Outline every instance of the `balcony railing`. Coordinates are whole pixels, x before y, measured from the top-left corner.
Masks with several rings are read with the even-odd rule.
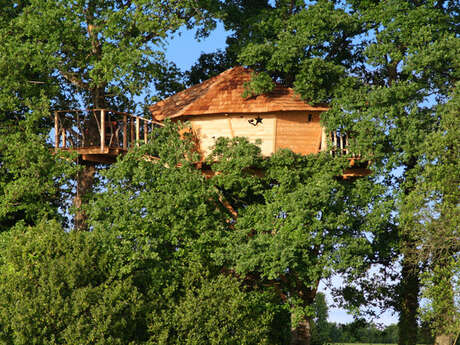
[[[330,133],[331,146],[332,145],[330,152],[333,156],[338,156],[347,155],[349,152],[348,148],[349,142],[348,135],[346,134],[335,131],[334,131]]]
[[[147,143],[149,135],[155,126],[160,125],[155,121],[149,120],[138,116],[123,112],[104,109],[90,109],[86,110],[63,110],[54,112],[54,145],[56,149],[95,149],[100,148],[101,154],[108,149],[115,149],[126,150],[142,143]]]

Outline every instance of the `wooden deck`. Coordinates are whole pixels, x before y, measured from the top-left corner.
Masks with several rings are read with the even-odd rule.
[[[369,175],[373,172],[369,169],[369,167],[371,163],[370,161],[366,161],[360,160],[358,156],[357,158],[349,158],[350,164],[350,168],[345,169],[342,176],[345,179],[351,179],[360,177],[364,177]]]
[[[78,153],[79,159],[86,161],[98,163],[112,163],[116,161],[116,157],[127,152],[131,148],[148,142],[148,137],[155,126],[162,126],[157,122],[124,112],[120,112],[107,109],[88,109],[86,110],[63,110],[54,112],[54,146],[56,150],[74,151]]]
[[[94,146],[92,147],[86,147],[74,148],[70,147],[64,148],[59,148],[59,150],[76,152],[82,160],[87,161],[98,163],[106,163],[110,164],[115,162],[118,155],[127,153],[129,150],[121,148],[105,147],[102,151],[99,146]]]

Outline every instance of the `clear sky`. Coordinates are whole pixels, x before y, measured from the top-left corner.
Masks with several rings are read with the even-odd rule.
[[[175,62],[178,67],[183,71],[186,70],[194,64],[202,53],[210,53],[215,51],[218,49],[224,49],[226,45],[225,40],[226,42],[227,33],[224,29],[222,24],[218,24],[217,28],[212,33],[209,37],[200,42],[195,39],[194,31],[186,30],[182,30],[179,36],[172,40],[167,47],[166,52],[166,57],[171,61]]]
[[[228,33],[224,30],[223,25],[219,24],[209,37],[200,42],[195,39],[194,32],[185,30],[181,31],[181,35],[170,41],[166,49],[166,57],[171,61],[175,62],[178,67],[183,71],[189,69],[197,60],[202,53],[211,53],[218,49],[224,49],[226,45],[225,41]],[[346,323],[353,321],[353,317],[346,312],[346,310],[332,307],[332,298],[328,292],[324,284],[320,284],[320,290],[326,293],[326,297],[329,305],[329,322]],[[385,325],[397,323],[397,317],[390,312],[386,312],[373,321]],[[343,282],[337,277],[333,277],[333,285],[338,286]]]

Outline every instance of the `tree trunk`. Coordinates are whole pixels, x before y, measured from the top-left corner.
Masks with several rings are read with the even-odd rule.
[[[297,326],[292,328],[291,331],[291,345],[310,345],[311,343],[311,318],[307,316],[305,316],[297,325]]]
[[[417,319],[418,315],[420,286],[420,276],[419,259],[415,242],[413,238],[413,225],[411,220],[406,221],[401,225],[400,232],[400,247],[404,256],[402,262],[401,280],[399,288],[399,317],[398,330],[399,338],[398,345],[416,345],[417,341],[418,327]],[[412,192],[416,182],[413,172],[417,164],[417,158],[411,155],[408,159],[404,176],[405,183],[403,186],[403,192],[406,197]]]
[[[291,336],[291,345],[310,345],[312,336],[312,320],[311,316],[303,315],[301,320],[296,324],[292,321]],[[306,287],[304,283],[295,275],[296,279],[296,287],[294,293],[298,295],[302,300],[303,307],[312,306],[314,302],[316,295],[319,281],[316,282],[316,288]],[[293,319],[296,318],[295,315],[291,315]]]
[[[399,338],[398,345],[416,345],[417,341],[418,326],[417,321],[418,309],[419,305],[418,300],[420,288],[419,273],[419,268],[416,261],[412,260],[409,253],[404,258],[402,264],[402,276],[400,286],[399,325],[398,326]]]
[[[74,220],[75,229],[80,230],[88,230],[87,217],[86,213],[82,207],[82,206],[87,200],[88,195],[92,190],[96,168],[94,164],[87,162],[83,162],[81,171],[77,174],[77,181],[76,194],[74,198],[75,215]]]
[[[97,87],[92,90],[93,106],[97,109],[101,109],[106,108],[105,89],[105,85],[103,85],[98,87]]]

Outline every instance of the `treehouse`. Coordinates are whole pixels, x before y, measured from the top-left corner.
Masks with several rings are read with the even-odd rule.
[[[151,106],[150,111],[154,120],[159,122],[169,119],[173,121],[188,121],[197,140],[197,150],[204,156],[208,154],[217,137],[246,137],[251,141],[260,143],[262,155],[269,156],[281,148],[286,148],[300,154],[310,154],[327,151],[334,155],[348,154],[347,146],[349,137],[338,132],[327,133],[320,123],[321,113],[328,110],[327,106],[312,106],[303,101],[292,89],[278,85],[268,94],[245,98],[241,97],[245,90],[245,84],[251,80],[251,71],[242,67],[235,67],[224,72],[217,76],[183,91]],[[361,164],[355,156],[350,159],[350,168],[344,172],[344,177],[364,176],[370,173],[367,167],[367,162]]]
[[[63,110],[54,112],[54,142],[55,150],[61,150],[77,152],[79,160],[96,163],[111,163],[115,162],[118,155],[126,153],[129,149],[141,143],[147,143],[148,137],[154,126],[157,125],[155,121],[146,119],[128,113],[115,111],[104,109],[91,109],[87,110]]]

